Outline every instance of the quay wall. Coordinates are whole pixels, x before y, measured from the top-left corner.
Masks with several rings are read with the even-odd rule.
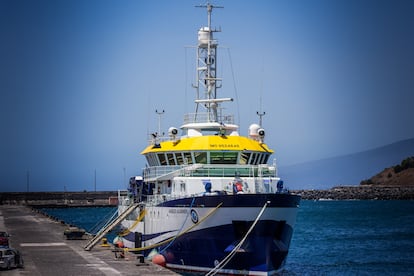
[[[0,193],[0,205],[4,204],[15,205],[40,206],[63,207],[92,206],[110,206],[117,205],[117,191],[111,191],[87,192],[82,192],[4,192]]]

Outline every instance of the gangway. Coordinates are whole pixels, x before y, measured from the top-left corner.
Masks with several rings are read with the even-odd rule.
[[[138,207],[139,203],[135,203],[129,207],[112,222],[107,225],[103,228],[85,245],[84,250],[89,251],[110,231],[121,222],[132,212]]]

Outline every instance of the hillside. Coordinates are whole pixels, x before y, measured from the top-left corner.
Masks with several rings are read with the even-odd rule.
[[[385,169],[381,172],[366,180],[361,181],[361,184],[357,186],[340,186],[329,189],[321,190],[297,190],[292,192],[301,195],[303,199],[318,200],[326,199],[333,200],[349,200],[353,199],[366,200],[371,200],[375,199],[384,200],[414,200],[414,157],[405,158],[400,164]]]
[[[414,156],[414,138],[401,141],[366,151],[347,155],[287,166],[279,166],[279,174],[284,181],[289,189],[328,189],[335,186],[348,185],[356,185],[360,184],[361,180],[368,179],[380,171],[398,164],[408,156]],[[404,174],[410,174],[410,170],[398,176],[400,182],[406,178]]]
[[[366,180],[361,181],[361,185],[369,185],[386,186],[403,187],[410,186],[414,186],[414,157],[410,157],[403,160],[401,164],[384,169],[383,171]]]

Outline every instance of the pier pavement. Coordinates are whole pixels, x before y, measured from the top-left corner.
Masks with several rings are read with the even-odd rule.
[[[147,262],[138,266],[138,261],[133,253],[127,253],[125,259],[117,259],[111,249],[107,247],[96,246],[90,251],[86,251],[82,248],[87,242],[87,240],[67,240],[63,234],[67,226],[61,223],[52,220],[38,213],[27,207],[19,205],[0,205],[0,231],[6,231],[11,235],[10,240],[10,247],[17,249],[21,252],[24,260],[24,268],[18,268],[0,271],[0,275],[57,275],[61,276],[72,275],[148,275],[179,275],[171,271],[162,267]]]

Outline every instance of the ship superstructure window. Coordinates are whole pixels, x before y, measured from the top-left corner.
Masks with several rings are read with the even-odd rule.
[[[158,161],[155,154],[147,154],[146,157],[147,161],[150,166],[155,166],[159,165]]]
[[[181,152],[177,153],[175,153],[175,157],[178,165],[182,165],[184,164],[184,160]]]
[[[262,162],[264,159],[265,155],[263,154],[259,154],[259,155],[258,159],[257,164],[262,164]]]
[[[258,164],[263,164],[264,158],[265,158],[265,154],[261,153],[260,155],[259,153]]]
[[[257,153],[252,153],[251,157],[250,158],[249,164],[254,165],[257,159]]]
[[[218,151],[214,151],[210,152],[210,164],[236,164],[237,162],[238,152],[234,152]]]
[[[175,158],[174,159],[174,154],[172,153],[167,153],[168,164],[171,165],[176,165]]]
[[[246,163],[247,165],[251,154],[252,153],[247,152],[242,152],[240,156],[240,164],[245,165]]]
[[[206,164],[207,162],[207,152],[194,152],[194,158],[196,163],[202,164]]]
[[[270,153],[252,152],[224,151],[215,151],[203,152],[173,152],[167,153],[147,154],[146,157],[147,161],[150,166],[164,166],[168,165],[172,166],[177,165],[190,165],[195,163],[202,164],[232,164],[251,165],[266,164],[270,156]]]
[[[154,165],[155,166],[159,166],[159,160],[157,158],[156,154],[151,154],[150,157],[151,155],[151,159]]]
[[[167,165],[167,161],[165,157],[164,153],[161,153],[157,154],[159,161],[160,165],[163,166],[163,165]]]
[[[185,182],[182,182],[181,180],[180,185],[180,191],[181,193],[185,193],[186,191],[186,186]]]
[[[192,164],[194,163],[192,157],[191,152],[186,152],[182,153],[184,154],[185,163],[188,164]]]
[[[267,155],[266,153],[263,160],[263,164],[266,164],[267,163],[270,156],[271,155],[267,153]]]
[[[151,165],[151,163],[149,155],[147,155],[145,156],[148,164]]]

